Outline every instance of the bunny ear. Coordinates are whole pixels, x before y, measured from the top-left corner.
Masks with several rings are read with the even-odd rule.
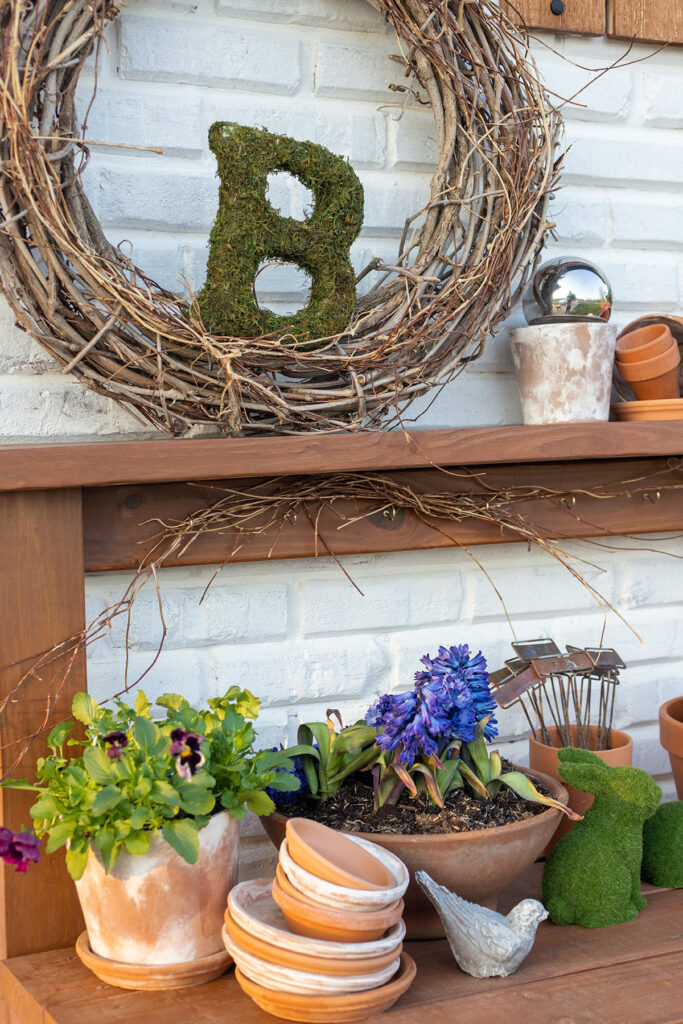
[[[607,767],[600,757],[595,753],[585,749],[570,747],[566,747],[559,750],[558,757],[561,764],[589,764],[593,766],[597,769],[606,769]]]
[[[580,790],[595,794],[599,792],[604,792],[610,781],[609,770],[599,758],[597,758],[598,764],[580,759],[575,763],[565,761],[561,761],[558,766],[558,773],[562,781]]]

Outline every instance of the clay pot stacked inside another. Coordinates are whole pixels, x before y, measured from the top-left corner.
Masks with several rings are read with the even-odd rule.
[[[288,819],[287,836],[281,845],[276,879],[241,883],[231,892],[225,917],[224,942],[236,963],[236,976],[243,989],[266,1011],[291,1020],[360,1020],[386,1009],[408,988],[415,974],[414,961],[401,950],[406,928],[402,921],[403,897],[410,878],[406,867],[396,856],[370,842],[343,834],[307,819]]]
[[[666,404],[680,400],[679,367],[681,360],[679,347],[669,327],[663,323],[653,323],[634,330],[627,329],[617,339],[615,360],[616,368],[620,377],[633,391],[638,402],[625,402],[613,407],[620,419],[644,419],[669,418],[671,411]],[[640,402],[647,403],[647,407],[639,406]],[[659,402],[665,402],[664,406],[660,409]],[[665,415],[657,415],[658,411]]]

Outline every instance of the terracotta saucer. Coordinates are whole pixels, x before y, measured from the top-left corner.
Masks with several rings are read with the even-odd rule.
[[[366,912],[337,910],[291,895],[283,890],[276,879],[272,882],[272,896],[282,911],[290,931],[312,938],[340,942],[356,942],[377,940],[402,917],[404,906],[403,900],[398,900],[383,909]]]
[[[384,954],[364,958],[354,957],[321,957],[297,952],[278,945],[265,942],[239,926],[227,910],[225,917],[225,926],[231,939],[245,950],[266,961],[286,967],[322,974],[343,976],[352,974],[373,973],[387,967],[399,957],[402,951],[402,942],[398,941],[395,948]]]
[[[359,847],[347,835],[313,820],[302,818],[289,818],[286,825],[286,835],[290,855],[295,862],[312,874],[329,882],[351,888],[373,890],[392,888],[396,882],[390,870],[367,848]]]
[[[612,405],[611,410],[620,421],[658,421],[683,419],[683,398],[678,398],[667,399],[620,402]]]
[[[211,956],[192,962],[164,965],[138,965],[125,963],[102,957],[94,953],[90,947],[87,932],[83,931],[76,943],[76,952],[83,964],[102,981],[110,985],[127,989],[142,990],[167,990],[200,985],[213,980],[222,975],[233,962],[229,952],[223,950]]]
[[[339,959],[362,959],[373,956],[381,956],[394,950],[405,936],[405,925],[401,919],[379,940],[353,943],[323,941],[302,936],[290,930],[281,911],[272,898],[272,879],[261,878],[240,883],[231,890],[228,899],[229,916],[243,929],[262,941],[306,956]]]
[[[404,952],[401,956],[400,968],[392,981],[374,990],[346,995],[328,996],[310,996],[272,991],[248,979],[236,967],[235,976],[242,989],[266,1012],[283,1019],[311,1024],[351,1024],[387,1010],[407,991],[416,976],[416,966],[414,960]]]
[[[356,845],[370,849],[385,865],[393,875],[395,884],[390,889],[370,890],[362,890],[334,884],[317,877],[296,863],[290,856],[287,839],[282,840],[279,853],[279,867],[294,888],[316,902],[341,910],[351,910],[366,911],[380,909],[387,906],[403,896],[409,884],[409,873],[402,861],[393,854],[376,845],[352,836],[348,836]],[[283,880],[278,876],[281,885]]]
[[[377,988],[389,982],[399,968],[401,956],[397,956],[387,966],[378,971],[370,973],[363,972],[351,975],[330,975],[295,969],[275,964],[251,953],[244,949],[232,939],[225,925],[223,929],[223,938],[226,948],[244,975],[257,983],[267,982],[267,988],[276,991],[312,995],[317,994],[342,995]]]

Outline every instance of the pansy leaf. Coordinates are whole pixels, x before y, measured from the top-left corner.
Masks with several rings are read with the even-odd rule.
[[[139,690],[136,696],[134,705],[137,715],[145,717],[148,717],[148,713],[152,705],[142,690]]]
[[[95,799],[90,810],[93,816],[97,817],[116,807],[122,800],[122,794],[114,785],[108,785],[97,792]]]
[[[183,859],[190,864],[196,863],[199,857],[199,838],[196,830],[187,819],[176,819],[165,824],[162,830],[163,837]]]
[[[77,821],[72,819],[58,822],[49,830],[49,837],[46,846],[46,853],[51,853],[62,847],[72,836],[77,826]]]
[[[113,760],[109,759],[103,749],[97,746],[90,746],[85,749],[83,756],[83,761],[84,767],[90,779],[97,783],[109,784],[116,777],[116,773]]]
[[[66,867],[71,877],[74,881],[78,881],[83,875],[88,860],[89,852],[89,845],[79,849],[70,848],[66,853]]]
[[[301,780],[290,772],[286,771],[277,771],[274,775],[274,777],[270,783],[270,788],[278,791],[287,792],[294,792],[299,790],[301,786]]]
[[[138,831],[145,825],[149,817],[150,811],[145,807],[137,807],[132,811],[130,822],[132,831]]]
[[[9,778],[0,783],[0,788],[7,788],[30,791],[41,792],[43,787],[31,783],[26,780],[16,780]]]
[[[268,795],[262,791],[252,791],[244,794],[245,801],[249,810],[258,815],[269,815],[274,809],[274,803]]]
[[[124,845],[126,849],[131,855],[138,856],[146,854],[149,849],[150,833],[143,831],[135,831],[128,835],[124,841]]]
[[[121,846],[120,842],[117,842],[116,836],[109,829],[99,828],[95,835],[95,842],[101,854],[106,875],[108,874],[118,858],[120,852]]]
[[[186,698],[182,697],[181,695],[169,693],[165,693],[158,698],[155,702],[157,706],[166,708],[170,710],[178,711],[183,704],[186,703]]]
[[[158,780],[152,785],[151,796],[156,801],[167,804],[174,807],[179,805],[179,795],[175,788],[169,782],[162,780]]]
[[[159,731],[157,726],[149,719],[137,715],[133,727],[133,736],[137,745],[143,753],[147,753],[155,744],[159,736]]]
[[[178,793],[180,800],[180,807],[187,813],[191,815],[196,815],[209,814],[215,805],[215,797],[209,790],[202,786],[187,783],[183,786],[178,786]]]
[[[30,809],[29,812],[32,818],[39,820],[47,819],[58,816],[61,810],[60,806],[53,796],[46,792]]]
[[[91,696],[85,692],[79,692],[74,695],[72,706],[72,713],[77,720],[88,726],[92,726],[102,715],[102,711],[99,706]]]
[[[75,722],[71,721],[63,721],[54,726],[49,735],[47,742],[50,749],[55,750],[61,749],[67,737],[73,728]]]

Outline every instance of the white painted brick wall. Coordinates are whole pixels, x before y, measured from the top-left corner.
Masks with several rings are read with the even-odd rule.
[[[208,235],[217,207],[217,181],[205,134],[214,120],[232,120],[318,142],[349,158],[365,186],[365,223],[351,255],[358,270],[375,255],[391,261],[406,217],[424,205],[437,150],[432,117],[424,110],[401,112],[402,96],[387,87],[403,79],[393,35],[364,0],[131,0],[109,32],[87,134],[111,145],[94,148],[86,179],[89,195],[110,237],[165,287],[180,288],[179,274],[200,289],[205,275]],[[197,602],[210,571],[174,570],[161,574],[170,631],[165,651],[145,684],[152,693],[178,688],[201,700],[234,681],[249,686],[264,698],[262,736],[269,742],[294,737],[298,722],[338,705],[350,721],[383,689],[408,686],[420,655],[445,642],[467,641],[485,651],[496,668],[508,654],[510,634],[497,599],[486,580],[464,554],[452,551],[351,558],[345,563],[363,591],[361,598],[330,560],[228,567],[200,607]],[[683,50],[673,47],[637,64],[650,48],[636,45],[629,65],[601,76],[565,110],[570,147],[564,181],[552,206],[558,234],[548,253],[579,252],[605,268],[613,283],[619,325],[646,311],[680,310],[683,303]],[[610,614],[605,641],[619,647],[630,666],[620,693],[618,724],[634,732],[637,761],[666,780],[669,768],[657,740],[656,710],[659,702],[683,689],[683,584],[680,563],[616,540],[617,551],[576,550],[606,571],[585,568],[588,578],[624,612],[643,644]],[[62,375],[42,349],[14,328],[5,305],[0,308],[0,441],[130,437],[149,432],[124,412]],[[478,550],[503,594],[520,638],[549,633],[563,642],[598,642],[604,619],[585,593],[559,566],[517,545]],[[522,322],[516,311],[476,364],[438,396],[418,425],[428,427],[521,422],[508,342],[508,327]],[[574,64],[565,62],[539,42],[533,47],[549,89],[566,98],[581,89],[591,76],[576,64],[601,70],[626,50],[623,43],[550,36],[545,40]],[[95,695],[104,696],[122,681],[122,631],[91,650],[90,676]],[[142,672],[160,629],[152,595],[140,602],[133,621],[131,669]],[[280,310],[303,298],[304,275],[269,272],[258,282],[262,300]],[[88,606],[93,611],[124,590],[124,576],[89,577]],[[526,724],[520,713],[503,717],[504,750],[524,760]],[[285,213],[301,213],[300,189],[277,181],[272,196]],[[80,90],[82,110],[88,102],[93,67],[83,73]],[[120,142],[163,149],[163,154],[114,148]],[[683,542],[669,539],[663,546],[681,557]]]

